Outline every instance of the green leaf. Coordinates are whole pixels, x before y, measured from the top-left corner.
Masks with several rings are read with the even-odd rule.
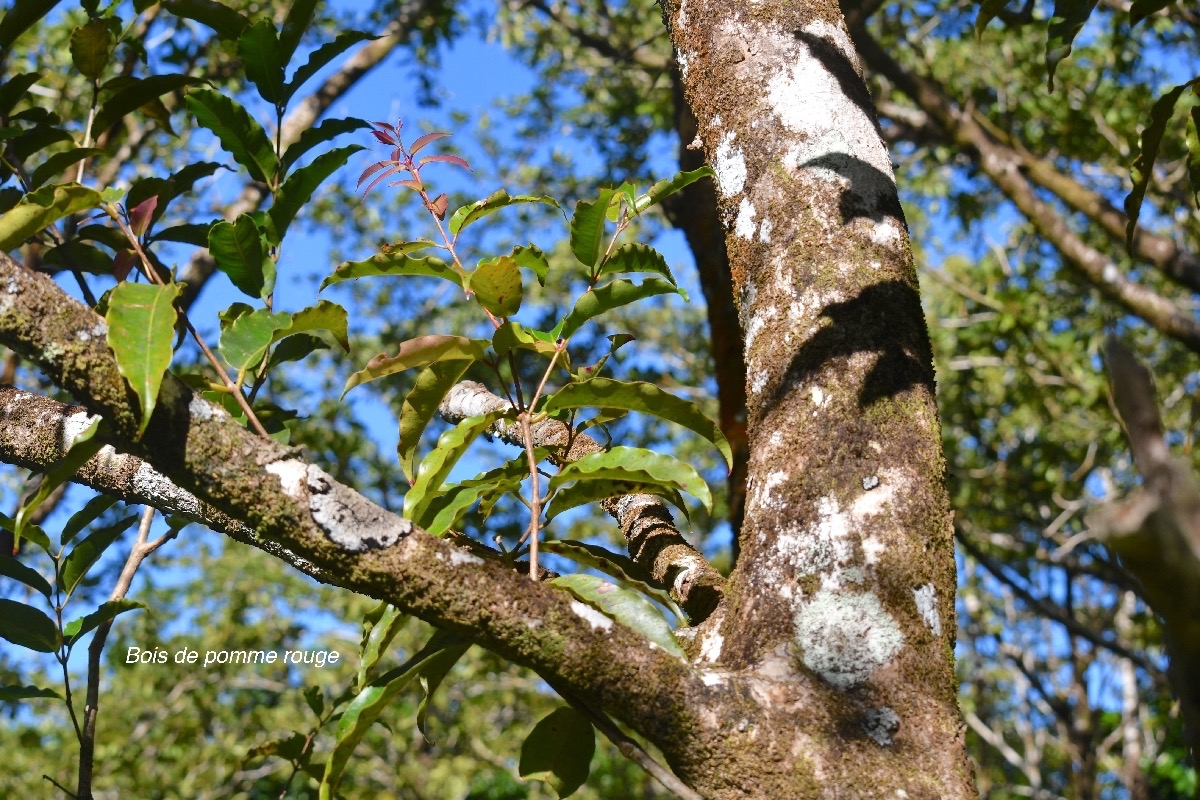
[[[413,387],[403,401],[399,421],[399,441],[397,447],[400,464],[410,484],[416,477],[416,455],[421,436],[436,413],[438,407],[449,391],[473,363],[470,359],[437,361],[417,374]]]
[[[981,37],[987,25],[1002,12],[1010,0],[981,0],[978,14],[975,23],[975,31],[977,40]]]
[[[216,135],[223,148],[231,154],[236,162],[246,168],[252,178],[263,183],[272,184],[278,165],[278,160],[272,144],[263,128],[240,104],[217,91],[206,89],[190,89],[185,96],[186,103],[199,124]]]
[[[238,39],[238,54],[242,61],[246,76],[255,86],[260,96],[270,104],[281,106],[283,102],[284,68],[287,60],[283,53],[274,24],[269,19],[260,19],[244,29]]]
[[[246,17],[229,7],[213,0],[163,0],[161,5],[173,14],[180,17],[194,20],[214,30],[223,40],[236,40],[249,23]]]
[[[133,524],[137,521],[139,514],[130,514],[109,525],[94,530],[77,545],[63,560],[60,575],[60,585],[66,595],[70,596],[86,574],[106,550]]]
[[[19,582],[37,591],[47,598],[51,598],[53,589],[49,582],[39,573],[8,553],[0,554],[0,575]]]
[[[157,241],[168,241],[184,243],[203,248],[208,247],[209,237],[213,223],[188,223],[170,227],[162,230],[153,235],[152,240]]]
[[[59,632],[53,620],[43,612],[33,607],[12,600],[0,598],[0,637],[16,645],[39,652],[54,653],[60,645]]]
[[[116,39],[110,20],[94,18],[83,25],[73,29],[69,42],[69,48],[74,68],[85,77],[94,81],[98,80],[111,62],[111,55]]]
[[[587,321],[605,312],[650,296],[680,292],[671,282],[656,278],[647,278],[639,285],[630,280],[619,279],[605,285],[590,289],[582,295],[563,322],[559,334],[562,338],[570,338]]]
[[[492,348],[498,356],[504,356],[514,349],[532,350],[548,357],[552,356],[558,349],[555,343],[539,338],[534,332],[527,329],[515,321],[508,320],[496,328],[492,341]],[[560,364],[566,363],[561,360],[566,354],[565,350],[560,357]]]
[[[451,217],[449,224],[449,231],[456,236],[469,225],[482,218],[514,204],[539,203],[552,206],[561,211],[561,207],[557,201],[548,196],[519,195],[511,197],[505,190],[500,189],[487,197],[472,204],[457,209]]]
[[[327,119],[317,126],[305,129],[297,138],[295,142],[286,148],[280,162],[282,170],[286,172],[296,161],[316,146],[332,139],[340,135],[364,128],[369,127],[369,123],[363,120],[355,118]]]
[[[335,271],[322,282],[320,290],[340,282],[364,277],[383,276],[425,276],[441,278],[462,287],[462,277],[449,265],[443,260],[434,257],[410,258],[406,253],[434,246],[432,242],[409,242],[395,246],[385,246],[382,252],[364,261],[344,262],[337,267]]]
[[[1175,105],[1184,91],[1197,82],[1200,78],[1194,78],[1193,80],[1175,87],[1155,101],[1151,109],[1150,120],[1142,132],[1140,149],[1131,169],[1132,190],[1124,201],[1124,210],[1128,217],[1126,229],[1128,249],[1132,250],[1132,244],[1144,196],[1152,177],[1154,163],[1167,125],[1173,113]]]
[[[106,151],[100,148],[90,147],[86,148],[73,148],[50,156],[30,174],[30,185],[35,188],[40,186],[67,170],[67,168],[85,159],[95,157],[101,157],[106,155]]]
[[[672,599],[668,592],[651,585],[649,576],[644,568],[628,556],[610,551],[600,546],[580,541],[562,540],[546,540],[541,545],[541,550],[567,558],[582,566],[596,570],[616,580],[633,588],[672,611],[679,620],[686,620],[684,613]]]
[[[377,38],[369,34],[358,31],[347,31],[341,33],[331,42],[321,45],[311,54],[306,62],[296,70],[291,80],[284,88],[284,102],[289,101],[296,91],[314,76],[321,69],[355,44],[362,41]]]
[[[274,267],[264,247],[261,233],[253,218],[246,213],[238,216],[234,222],[220,221],[212,225],[208,233],[208,247],[217,267],[228,276],[236,287],[244,293],[253,297],[266,296],[273,287]]]
[[[580,262],[589,267],[596,267],[603,248],[607,208],[615,193],[612,189],[602,189],[597,201],[579,201],[570,223],[570,245],[573,253]]]
[[[526,246],[515,246],[509,256],[521,267],[530,270],[534,274],[540,285],[544,286],[549,267],[548,259],[543,251],[532,243]]]
[[[712,498],[709,488],[693,467],[671,456],[640,448],[618,446],[606,451],[592,453],[566,466],[551,479],[549,486],[551,492],[571,480],[614,480],[657,485],[687,492],[700,500],[706,509],[711,509]]]
[[[676,282],[663,256],[652,247],[639,243],[628,243],[617,248],[604,263],[600,274],[653,273],[661,275],[674,286]]]
[[[635,213],[639,213],[657,204],[691,184],[705,177],[712,176],[714,173],[711,167],[706,165],[694,170],[677,172],[673,177],[656,182],[642,195],[637,198],[634,204]]]
[[[619,221],[623,204],[630,209],[634,209],[636,205],[636,187],[627,181],[616,188],[608,206],[606,216],[609,221],[615,223]]]
[[[101,425],[101,420],[98,416],[92,418],[83,429],[75,433],[64,457],[47,470],[36,492],[22,503],[13,521],[14,548],[20,543],[21,537],[27,535],[27,529],[35,526],[30,525],[29,521],[38,508],[46,501],[52,491],[60,486],[72,477],[84,463],[97,453],[103,446],[102,441],[94,437]]]
[[[1173,4],[1176,0],[1133,0],[1129,10],[1130,24],[1131,26],[1136,24],[1166,7]]]
[[[103,102],[97,112],[93,127],[94,131],[101,132],[106,130],[126,115],[150,104],[159,99],[162,95],[202,83],[200,79],[181,74],[161,74],[143,78],[122,80],[117,90]]]
[[[572,708],[563,706],[552,712],[538,722],[523,743],[519,765],[519,774],[523,779],[544,781],[550,785],[560,797],[566,797],[575,792],[587,779],[595,749],[595,732],[589,720]]]
[[[279,41],[283,64],[289,63],[299,44],[305,31],[309,28],[315,11],[317,0],[293,0],[285,19]]]
[[[76,183],[46,186],[26,195],[13,208],[0,216],[0,251],[11,250],[63,217],[85,210],[97,207],[100,203],[100,195],[95,191]]]
[[[464,643],[445,648],[425,662],[419,670],[419,682],[423,692],[417,714],[417,727],[426,740],[433,743],[429,736],[426,722],[429,704],[434,694],[448,673],[461,658],[470,647],[470,643]]]
[[[598,375],[600,371],[609,359],[619,348],[635,339],[631,334],[623,333],[621,334],[611,334],[606,337],[610,343],[609,350],[594,363],[583,367],[573,373],[576,380],[584,380],[592,378]],[[603,419],[601,422],[611,421],[614,417]],[[600,424],[593,420],[589,424]]]
[[[1053,15],[1048,24],[1047,33],[1046,62],[1048,73],[1048,91],[1054,92],[1054,75],[1058,64],[1071,54],[1073,41],[1096,6],[1099,0],[1055,0]]]
[[[342,396],[355,386],[416,367],[424,367],[436,362],[455,360],[481,360],[484,356],[484,350],[489,343],[485,340],[470,339],[466,337],[434,334],[418,337],[404,342],[395,356],[380,354],[370,360],[364,369],[351,375],[347,381]]]
[[[278,345],[272,350],[267,367],[268,372],[272,371],[279,365],[284,363],[303,360],[317,350],[329,349],[330,345],[319,337],[307,334],[296,334],[280,341]]]
[[[52,550],[48,535],[37,525],[28,523],[23,526],[22,533],[24,539],[36,545],[50,556],[57,558],[57,552]],[[0,512],[0,528],[15,534],[17,530],[16,521]],[[19,540],[13,545],[19,544]]]
[[[1200,207],[1200,106],[1194,106],[1190,113],[1190,123],[1187,127],[1185,136],[1187,151],[1186,163],[1195,203]]]
[[[84,616],[70,621],[63,629],[64,637],[72,644],[86,634],[119,615],[128,611],[148,608],[145,604],[127,599],[105,601],[94,611]]]
[[[359,145],[349,145],[326,152],[318,156],[309,164],[297,170],[287,177],[276,194],[274,202],[268,212],[274,222],[277,239],[276,244],[282,240],[288,228],[301,208],[308,203],[314,192],[331,174],[344,165],[351,155],[365,148]]]
[[[384,654],[407,620],[407,615],[388,603],[382,601],[363,617],[363,634],[359,650],[360,662],[355,687],[360,689],[366,686],[368,675]]]
[[[308,737],[304,734],[296,732],[287,737],[269,740],[253,747],[247,753],[246,759],[259,757],[274,756],[290,761],[294,761],[300,759],[309,743]]]
[[[106,316],[108,327],[108,341],[116,359],[119,371],[139,398],[141,414],[138,436],[144,432],[154,410],[163,377],[172,360],[177,314],[174,304],[182,288],[179,284],[156,285],[121,282],[111,291]]]
[[[691,430],[714,444],[724,457],[728,466],[732,469],[732,450],[716,422],[706,416],[696,403],[673,395],[653,384],[645,382],[626,382],[603,378],[594,378],[590,380],[567,384],[548,399],[542,410],[551,414],[564,409],[590,407],[627,410],[653,415]]]
[[[507,494],[519,497],[522,482],[530,476],[526,455],[522,454],[501,466],[446,488],[431,501],[424,514],[422,527],[429,535],[440,536],[457,527],[465,515],[476,502],[480,503],[479,515],[486,520],[496,503]],[[545,448],[535,448],[535,460],[539,462],[549,457],[549,450]]]
[[[285,329],[290,323],[290,315],[285,312],[272,312],[266,308],[261,308],[253,312],[237,317],[220,335],[219,348],[226,361],[236,370],[248,370],[258,366],[263,360],[270,345],[279,331]]]
[[[343,306],[328,300],[321,300],[315,305],[290,314],[290,322],[288,326],[277,331],[272,341],[274,343],[295,335],[312,331],[325,331],[331,334],[344,351],[349,352],[350,348],[348,337],[348,314]]]
[[[151,217],[152,224],[161,218],[169,204],[183,194],[190,193],[197,181],[210,176],[223,167],[215,162],[197,162],[183,167],[169,178],[148,177],[138,180],[131,186],[126,203],[132,209],[151,197],[158,197],[158,203]],[[201,227],[206,231],[198,246],[207,246],[207,230],[210,226],[206,224]]]
[[[562,488],[553,494],[546,518],[547,524],[561,513],[574,508],[603,500],[607,498],[635,494],[651,494],[660,496],[669,500],[687,516],[689,513],[678,490],[670,487],[649,483],[606,479],[581,481]]]
[[[642,595],[630,589],[623,588],[595,576],[583,574],[571,574],[552,579],[551,584],[565,589],[582,601],[598,609],[622,624],[637,632],[670,654],[683,658],[685,654],[675,638],[667,621],[656,607]]]
[[[29,89],[43,77],[39,72],[17,74],[7,77],[4,83],[0,85],[0,115],[8,115],[20,100],[28,97]],[[0,21],[0,28],[4,26],[4,21]]]
[[[475,296],[480,305],[498,317],[510,317],[519,310],[523,296],[523,291],[519,267],[516,261],[510,256],[501,256],[496,259],[480,263],[476,269],[468,275],[467,287]]]
[[[508,410],[497,410],[484,415],[469,417],[441,435],[434,449],[423,459],[415,481],[405,496],[403,515],[423,527],[422,515],[439,491],[446,477],[474,440],[497,420],[511,414]]]
[[[87,503],[70,517],[60,533],[60,544],[64,547],[68,544],[85,528],[90,525],[106,511],[116,505],[117,499],[108,495],[98,494],[90,499]]]
[[[46,698],[64,699],[62,695],[55,690],[33,686],[0,686],[0,701],[9,702],[27,699]]]
[[[439,633],[434,635],[423,649],[405,663],[381,676],[359,692],[343,713],[338,724],[335,744],[326,762],[325,772],[319,790],[320,800],[333,800],[347,763],[362,738],[383,712],[420,672],[422,668],[445,650],[469,644],[464,638]]]
[[[0,52],[6,53],[17,37],[41,20],[57,5],[58,0],[14,0],[0,19]]]

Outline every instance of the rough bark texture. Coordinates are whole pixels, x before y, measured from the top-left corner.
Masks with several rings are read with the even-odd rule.
[[[708,160],[715,168],[737,302],[745,333],[750,459],[746,515],[740,536],[741,556],[724,608],[699,630],[701,655],[717,665],[773,677],[783,703],[803,702],[806,723],[790,737],[780,729],[763,745],[764,774],[772,772],[789,796],[906,796],[967,797],[973,794],[953,676],[954,578],[951,515],[945,488],[930,352],[907,235],[891,167],[837,2],[764,2],[736,10],[709,0],[663,3],[687,94]]]

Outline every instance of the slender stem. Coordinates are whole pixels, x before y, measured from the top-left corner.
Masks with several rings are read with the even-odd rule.
[[[91,102],[87,122],[85,127],[84,136],[82,147],[87,148],[91,146],[91,140],[94,122],[98,106],[98,81],[93,78],[92,85]],[[82,183],[87,159],[81,159],[78,164],[76,178],[76,182]]]
[[[235,382],[230,377],[206,343],[193,326],[187,316],[186,312],[181,311],[182,318],[187,330],[221,379],[226,388],[232,394],[253,428],[263,438],[270,437]],[[153,268],[144,250],[131,229],[117,211],[110,204],[103,206],[105,210],[116,223],[139,257],[142,270],[148,280],[157,285],[166,284]]]

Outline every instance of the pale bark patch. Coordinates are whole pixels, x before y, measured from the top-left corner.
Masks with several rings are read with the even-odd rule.
[[[753,204],[746,198],[742,198],[735,224],[735,234],[741,238],[748,240],[753,240],[756,230],[756,225],[754,221],[757,212]]]
[[[859,686],[868,681],[873,671],[888,664],[902,650],[904,638],[900,628],[873,593],[856,593],[821,589],[810,601],[803,603],[795,616],[796,640],[801,650],[801,661],[809,669],[835,688],[846,690]]]
[[[736,135],[733,131],[727,131],[721,139],[718,145],[714,162],[714,171],[719,190],[724,197],[729,197],[740,193],[744,187],[748,176],[744,153],[732,145]]]
[[[613,620],[601,612],[581,602],[573,600],[570,604],[571,611],[587,622],[592,628],[607,631],[611,629],[613,625]]]
[[[912,590],[918,611],[926,624],[935,636],[940,637],[942,633],[940,617],[937,605],[936,587],[930,583]]]

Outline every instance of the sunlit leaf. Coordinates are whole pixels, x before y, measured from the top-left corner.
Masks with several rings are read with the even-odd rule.
[[[251,313],[240,316],[236,319],[220,334],[219,347],[222,355],[235,370],[247,370],[258,366],[265,358],[267,350],[278,332],[286,328],[291,322],[290,315],[285,312],[272,312],[266,308],[260,308]]]
[[[60,576],[61,587],[66,595],[71,595],[82,579],[108,548],[131,526],[137,521],[139,514],[130,514],[109,525],[95,529],[75,546],[63,561]]]
[[[493,260],[481,262],[467,277],[467,287],[475,296],[480,305],[498,317],[507,317],[516,313],[520,308],[523,296],[523,290],[519,267],[514,259],[508,256],[501,256]]]
[[[381,602],[363,617],[363,634],[359,649],[359,665],[355,687],[361,688],[366,686],[368,675],[388,649],[391,643],[409,617],[395,607],[385,602]]]
[[[605,285],[590,289],[582,295],[563,322],[558,335],[568,339],[587,321],[612,309],[652,296],[681,292],[669,282],[658,278],[648,278],[639,284],[627,279],[619,279]]]
[[[671,456],[642,448],[619,446],[606,451],[593,453],[567,465],[550,480],[550,487],[552,491],[572,480],[611,480],[656,485],[680,490],[694,495],[707,509],[711,509],[712,498],[709,488],[693,467]]]
[[[258,226],[249,214],[241,214],[232,223],[223,220],[213,224],[208,233],[208,246],[218,269],[225,273],[239,290],[253,297],[267,296],[274,282],[274,266],[266,252]]]
[[[400,464],[410,484],[416,477],[416,455],[421,436],[437,412],[438,407],[448,392],[474,362],[469,359],[438,361],[419,372],[412,388],[403,401],[399,422],[399,441],[397,447]]]
[[[395,356],[380,354],[370,360],[365,368],[351,375],[344,388],[342,396],[357,385],[417,367],[424,367],[439,361],[466,360],[475,361],[483,358],[485,349],[489,343],[485,340],[470,339],[466,337],[433,334],[419,337],[404,342]]]
[[[384,251],[366,260],[354,262],[344,262],[321,283],[320,290],[340,282],[364,277],[383,276],[425,276],[441,278],[462,287],[462,278],[453,268],[444,261],[435,257],[411,258],[406,253],[434,246],[432,242],[410,242],[402,245],[385,247]]]
[[[199,124],[216,135],[222,147],[232,155],[235,161],[246,169],[254,180],[269,184],[273,182],[278,165],[274,147],[263,128],[239,103],[219,92],[210,89],[194,88],[187,92],[185,99],[188,107]]]
[[[269,19],[260,19],[244,29],[238,39],[238,54],[242,61],[246,76],[254,85],[263,99],[272,104],[282,104],[283,100],[284,67],[286,62],[274,24]]]
[[[686,619],[684,613],[671,598],[668,592],[651,585],[645,569],[631,558],[626,555],[610,551],[600,546],[581,541],[565,540],[548,540],[541,544],[542,551],[565,557],[584,567],[596,570],[616,580],[633,588],[667,608],[680,620]]]
[[[637,632],[670,654],[683,658],[685,654],[675,638],[668,623],[660,611],[648,600],[639,593],[631,589],[624,588],[596,576],[583,574],[573,574],[553,578],[551,584],[565,589],[582,601],[598,609],[627,627]]]
[[[108,325],[108,341],[116,359],[119,371],[138,396],[141,409],[139,435],[145,430],[156,404],[163,376],[172,361],[177,315],[174,303],[183,288],[178,284],[156,285],[121,282],[110,293],[106,318]]]
[[[573,253],[580,262],[589,267],[596,267],[603,249],[607,208],[615,192],[610,189],[602,189],[596,201],[579,201],[570,223],[570,245]]]
[[[43,612],[38,609],[16,601],[0,598],[0,637],[16,645],[39,652],[52,653],[56,651],[60,644],[59,632],[53,620]]]
[[[423,513],[440,490],[443,482],[455,465],[478,436],[485,432],[490,424],[512,412],[500,410],[479,416],[468,417],[441,435],[434,449],[423,459],[413,484],[405,495],[403,513],[405,517],[421,525]]]
[[[714,173],[711,167],[706,165],[694,170],[678,172],[670,178],[661,180],[652,185],[646,193],[637,197],[634,206],[635,211],[639,213],[657,204],[691,184],[705,177],[712,176]]]
[[[654,273],[662,276],[674,286],[676,282],[663,256],[652,247],[639,243],[627,243],[617,248],[604,263],[601,274]]]
[[[104,602],[94,611],[82,617],[74,619],[65,625],[63,631],[65,637],[69,640],[77,640],[86,634],[119,615],[128,611],[148,608],[144,603],[124,598]]]
[[[549,205],[561,211],[561,208],[557,201],[548,196],[540,196],[524,195],[510,196],[505,190],[501,189],[484,199],[467,206],[457,209],[451,217],[449,224],[449,229],[452,234],[457,235],[470,224],[484,217],[509,206],[517,204],[538,203]]]
[[[26,195],[12,208],[0,216],[0,251],[11,250],[63,217],[85,210],[97,207],[100,203],[100,196],[96,191],[76,183],[46,186]]]
[[[355,131],[370,126],[366,121],[355,118],[327,119],[315,127],[307,128],[297,137],[295,142],[287,147],[280,161],[281,167],[285,172],[300,158],[316,146],[343,134]]]

